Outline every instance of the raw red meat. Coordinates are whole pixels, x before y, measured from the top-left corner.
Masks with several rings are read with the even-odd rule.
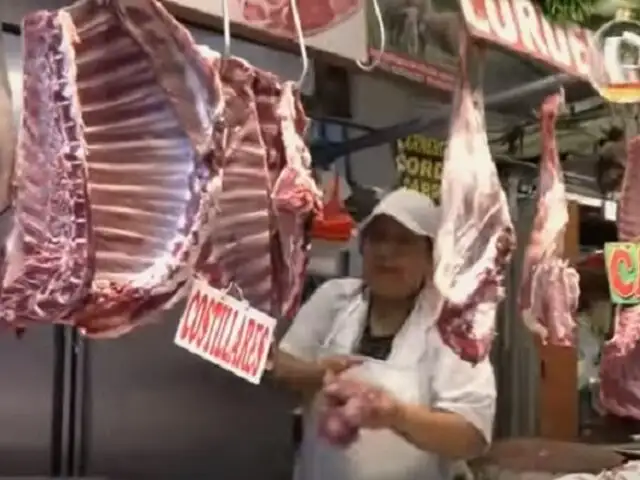
[[[522,282],[519,301],[525,325],[543,341],[562,346],[573,346],[575,341],[576,315],[579,297],[579,274],[562,257],[565,229],[568,222],[568,214],[565,189],[555,136],[555,125],[561,100],[560,93],[546,99],[541,108],[542,151],[539,178],[539,195],[536,214],[529,244],[525,253]]]
[[[621,306],[616,309],[614,321],[614,336],[604,344],[601,355],[600,376],[600,398],[602,406],[607,412],[620,416],[640,419],[640,348],[640,305]],[[640,218],[637,211],[640,199],[640,135],[629,140],[627,147],[627,161],[619,200],[617,225],[619,241],[636,241],[640,236]]]
[[[297,0],[302,29],[306,38],[328,30],[345,21],[364,7],[360,0],[311,0],[301,1]],[[243,17],[249,25],[267,30],[276,35],[281,35],[290,37],[295,35],[295,29],[291,7],[291,0],[235,0],[239,2]]]
[[[600,404],[606,412],[623,417],[640,419],[640,372],[638,367],[640,360],[640,306],[619,307],[616,311],[614,322],[615,331],[613,337],[603,345],[601,356],[600,373]]]
[[[138,318],[172,298],[188,278],[209,217],[215,184],[211,171],[202,160],[211,150],[213,122],[218,98],[206,64],[196,50],[189,33],[154,0],[82,1],[62,11],[29,14],[24,22],[25,64],[25,104],[18,166],[17,225],[12,235],[1,299],[4,315],[11,320],[66,321],[79,325],[84,333],[94,336],[116,336],[130,329]]]
[[[267,151],[261,135],[253,86],[256,74],[254,68],[242,59],[233,57],[222,60],[217,56],[210,59],[213,68],[219,70],[222,83],[224,104],[223,121],[217,130],[215,144],[217,151],[215,161],[222,174],[222,190],[218,198],[215,214],[215,227],[198,263],[198,270],[214,285],[225,287],[233,282],[253,307],[270,314],[273,284],[270,250],[271,246],[269,180],[266,161]]]
[[[276,280],[281,294],[279,309],[280,318],[292,319],[300,304],[310,249],[309,239],[305,232],[309,217],[318,213],[321,208],[322,193],[314,181],[311,171],[311,156],[303,138],[308,124],[298,93],[292,82],[287,82],[283,86],[279,103],[277,107],[282,147],[281,153],[284,158],[284,166],[274,184],[272,194],[279,244],[283,261],[283,268]]]
[[[437,322],[444,343],[464,360],[475,364],[488,356],[494,335],[496,309],[504,294],[502,284],[504,273],[515,244],[515,237],[506,197],[501,185],[489,148],[486,132],[482,82],[477,82],[472,90],[469,74],[472,70],[478,79],[482,78],[481,65],[485,51],[471,43],[467,33],[463,31],[460,46],[460,72],[454,98],[448,145],[443,165],[441,199],[442,223],[436,239],[434,253],[435,266],[434,281],[443,298],[442,306]],[[476,60],[479,65],[468,65]]]
[[[244,297],[253,306],[277,318],[289,318],[297,308],[301,294],[308,250],[303,231],[303,223],[319,204],[320,193],[311,177],[309,151],[302,140],[307,122],[298,94],[291,83],[283,83],[272,74],[253,68],[242,60],[233,58],[220,62],[217,53],[207,52],[214,68],[221,69],[225,93],[225,139],[221,135],[215,143],[221,147],[224,139],[228,148],[220,150],[218,157],[223,179],[223,188],[216,211],[216,226],[198,267],[211,283],[223,287],[232,282],[240,288]]]
[[[14,223],[6,245],[6,255],[2,270],[2,287],[0,298],[3,320],[13,324],[28,322],[49,322],[64,318],[77,303],[83,299],[93,275],[90,258],[89,225],[90,218],[85,165],[86,152],[78,119],[78,105],[72,84],[66,76],[73,65],[72,34],[62,26],[62,17],[54,13],[36,12],[27,16],[23,23],[23,100],[21,126],[22,130],[17,147],[15,169]]]

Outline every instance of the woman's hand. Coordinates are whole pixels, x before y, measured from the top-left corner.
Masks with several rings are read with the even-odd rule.
[[[282,382],[294,391],[302,396],[302,400],[306,402],[312,400],[317,392],[322,387],[324,376],[329,372],[337,375],[352,367],[356,366],[362,363],[362,359],[355,357],[340,355],[342,356],[329,356],[315,362],[304,360],[278,350],[274,356],[274,363],[273,367],[274,379]]]
[[[401,404],[399,400],[384,389],[354,378],[348,378],[343,375],[336,375],[329,373],[325,378],[323,393],[328,404],[337,406],[342,405],[343,413],[351,423],[357,425],[361,428],[378,429],[392,428],[400,411]]]
[[[325,377],[322,402],[324,410],[321,419],[321,434],[335,445],[346,446],[358,439],[357,431],[362,428],[375,429],[389,429],[422,450],[436,453],[451,458],[472,458],[483,453],[488,444],[479,430],[459,414],[442,411],[434,411],[422,405],[404,403],[385,390],[369,383],[342,375],[337,376],[329,374]]]

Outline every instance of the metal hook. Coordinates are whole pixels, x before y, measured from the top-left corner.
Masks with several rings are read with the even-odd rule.
[[[297,85],[300,89],[308,73],[309,63],[301,20],[299,10],[297,4],[297,0],[290,0],[290,3],[293,20],[300,49],[300,53],[302,62],[302,70]]]
[[[375,16],[379,27],[380,43],[375,59],[368,65],[358,60],[356,63],[360,69],[368,72],[374,70],[380,63],[386,47],[386,32],[382,12],[378,0],[372,0]]]
[[[226,58],[230,56],[231,33],[230,32],[230,17],[228,0],[222,0],[223,24],[223,38],[224,42],[223,57]]]

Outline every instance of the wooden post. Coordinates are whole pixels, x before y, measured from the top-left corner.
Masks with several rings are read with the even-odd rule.
[[[577,440],[579,426],[579,398],[577,386],[578,378],[577,368],[578,364],[577,351],[572,347],[562,347],[540,344],[539,349],[541,364],[540,395],[539,413],[540,417],[540,435],[545,438],[560,440]],[[580,224],[579,205],[574,202],[569,202],[569,221],[565,235],[565,257],[570,258],[577,258],[580,252],[579,232]]]

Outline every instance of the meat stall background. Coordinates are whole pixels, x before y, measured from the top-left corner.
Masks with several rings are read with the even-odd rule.
[[[93,404],[89,467],[91,473],[113,477],[152,476],[159,478],[184,478],[183,475],[221,477],[231,480],[251,478],[280,479],[290,465],[288,418],[285,400],[271,392],[252,388],[186,354],[166,346],[171,343],[180,309],[179,305],[160,322],[117,342],[96,342],[91,345],[92,379],[90,388]],[[4,475],[38,475],[48,470],[49,458],[53,340],[51,327],[33,328],[19,344],[10,336],[0,336],[0,359],[7,368],[0,369],[0,425],[0,473]],[[534,396],[537,364],[530,336],[521,334],[522,323],[513,321],[514,315],[508,314],[509,321],[496,341],[510,345],[509,352],[493,351],[501,357],[499,376],[502,406],[499,410],[499,429],[514,435],[532,433],[535,422]],[[354,75],[352,83],[354,121],[379,128],[418,115],[425,115],[435,107],[421,93],[376,76]],[[358,183],[388,188],[394,178],[393,163],[389,161],[389,148],[385,145],[353,154],[351,165]],[[232,45],[233,53],[258,65],[280,72],[286,78],[295,79],[301,69],[295,55],[234,39]],[[495,59],[487,73],[488,91],[494,92],[539,78],[539,72],[518,60],[499,53],[492,53]],[[24,13],[38,7],[64,5],[66,1],[24,0],[20,2],[1,2],[2,20],[18,24]],[[13,91],[16,98],[21,96],[20,37],[5,34]],[[519,199],[518,204],[517,229],[519,238],[526,238],[531,224],[531,199]],[[599,127],[593,126],[562,134],[568,142],[588,147]],[[195,29],[197,39],[220,51],[222,36]],[[350,250],[350,271],[357,275],[360,269],[357,248],[354,244]],[[502,132],[509,124],[509,118],[493,117],[491,123]],[[592,163],[581,160],[572,167],[591,172]],[[533,153],[537,151],[539,142],[534,138],[524,146]],[[313,75],[309,75],[304,83],[309,93],[313,87]],[[246,462],[246,455],[255,458],[256,462]],[[221,453],[212,460],[211,452]],[[516,271],[521,259],[515,258]],[[530,106],[538,105],[535,98]]]
[[[230,480],[291,478],[291,429],[289,411],[294,405],[290,399],[270,389],[258,389],[172,346],[176,323],[183,308],[181,304],[159,318],[154,324],[118,341],[89,342],[91,362],[88,366],[91,380],[86,386],[91,403],[87,463],[89,474],[113,478],[148,477],[163,479],[201,478],[225,478]],[[17,341],[13,335],[0,334],[0,359],[5,367],[0,369],[0,460],[0,476],[46,476],[50,466],[54,340],[53,327],[44,325],[28,330],[23,340]],[[236,53],[246,58],[257,55],[263,49],[262,59],[283,72],[299,72],[299,62],[295,56],[238,41],[234,43]],[[14,99],[22,95],[21,38],[11,34],[3,34]],[[197,30],[198,40],[214,46],[221,44],[220,36]],[[30,10],[43,5],[25,1],[16,6]],[[2,19],[20,22],[23,11]],[[16,121],[19,113],[19,102],[13,102]],[[78,349],[79,358],[83,358],[85,349]],[[247,463],[247,455],[255,460]]]

